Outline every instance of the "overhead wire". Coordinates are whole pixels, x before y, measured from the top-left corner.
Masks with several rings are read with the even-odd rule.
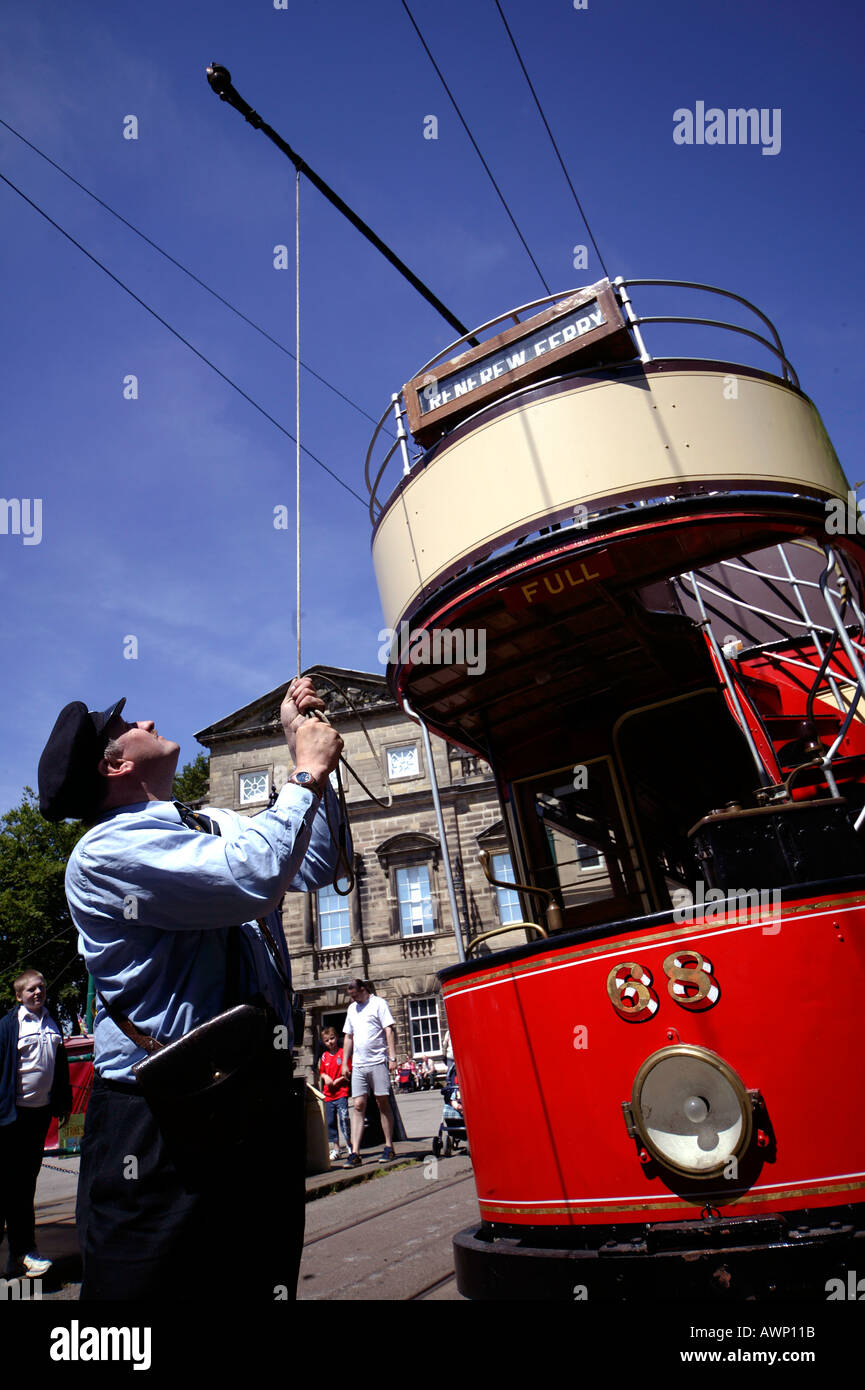
[[[70,922],[63,930],[51,938],[41,942],[24,956],[19,961],[13,969],[20,970],[22,965],[32,957],[40,952],[49,945],[59,940],[71,931],[76,930],[75,924]]]
[[[63,176],[203,289],[282,352],[292,358],[296,355],[287,347],[258,324],[135,225],[116,210],[0,116],[0,124]],[[373,424],[379,423],[372,416],[331,382],[305,362],[301,362],[302,368]]]
[[[0,179],[107,275],[115,283],[252,406],[293,442],[297,442],[295,436],[204,354],[141,298],[127,285],[6,176],[0,171]],[[360,502],[366,511],[368,505],[358,493],[307,447],[303,446],[304,452],[335,481]]]
[[[567,170],[564,161],[521,55],[520,51],[503,11],[499,0],[494,0],[497,9],[534,100],[580,215],[605,276],[609,279],[609,274],[585,213]]]
[[[547,293],[552,292],[514,217],[512,212],[482,153],[463,115],[410,10],[406,0],[401,0],[402,5],[456,112],[458,117],[496,192]]]

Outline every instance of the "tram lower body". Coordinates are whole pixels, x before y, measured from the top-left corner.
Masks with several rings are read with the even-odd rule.
[[[622,1300],[654,1298],[717,1300],[844,1297],[865,1261],[865,1170],[860,1095],[862,1025],[857,1004],[865,990],[865,875],[786,888],[766,902],[721,901],[563,934],[449,968],[440,974],[466,1115],[482,1221],[454,1239],[459,1290],[470,1299]]]

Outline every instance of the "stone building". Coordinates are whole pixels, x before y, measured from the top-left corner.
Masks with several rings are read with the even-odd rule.
[[[381,675],[317,666],[307,671],[327,704],[328,716],[345,741],[344,756],[372,796],[341,766],[352,833],[354,882],[346,897],[329,887],[310,894],[287,894],[283,906],[283,922],[291,955],[294,987],[303,994],[308,1024],[299,1061],[309,1067],[320,1028],[331,1023],[340,1031],[347,1005],[345,983],[360,976],[387,1000],[396,1020],[398,1055],[441,1059],[446,1020],[435,972],[459,959],[421,728],[396,705]],[[479,850],[489,850],[494,878],[512,881],[513,874],[495,781],[485,763],[433,737],[433,754],[464,939],[523,918],[516,891],[490,886],[478,861]],[[284,685],[205,729],[195,737],[211,751],[209,803],[253,814],[267,806],[293,769],[278,717]],[[496,947],[523,943],[526,934],[521,929],[496,938]]]

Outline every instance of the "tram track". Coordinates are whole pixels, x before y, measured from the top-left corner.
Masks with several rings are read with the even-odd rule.
[[[390,1216],[393,1212],[427,1199],[430,1195],[430,1190],[425,1190],[391,1203],[385,1210],[373,1211],[358,1217],[352,1221],[306,1238],[304,1242],[304,1249],[353,1230],[364,1224]],[[463,1186],[474,1181],[474,1176],[471,1172],[460,1177],[436,1182],[434,1191],[438,1194],[451,1188]]]
[[[432,1298],[434,1294],[448,1286],[453,1286],[454,1293],[459,1293],[456,1287],[455,1272],[453,1268],[445,1275],[408,1296],[404,1301],[424,1301]]]

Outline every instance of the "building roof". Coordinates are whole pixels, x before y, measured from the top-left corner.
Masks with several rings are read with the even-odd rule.
[[[365,712],[396,708],[396,702],[387,687],[384,675],[316,664],[302,673],[311,677],[325,702],[327,714],[331,720],[351,718],[354,709]],[[279,711],[287,686],[282,682],[279,686],[195,734],[197,741],[209,748],[215,743],[243,736],[261,736],[274,733],[280,729]]]

